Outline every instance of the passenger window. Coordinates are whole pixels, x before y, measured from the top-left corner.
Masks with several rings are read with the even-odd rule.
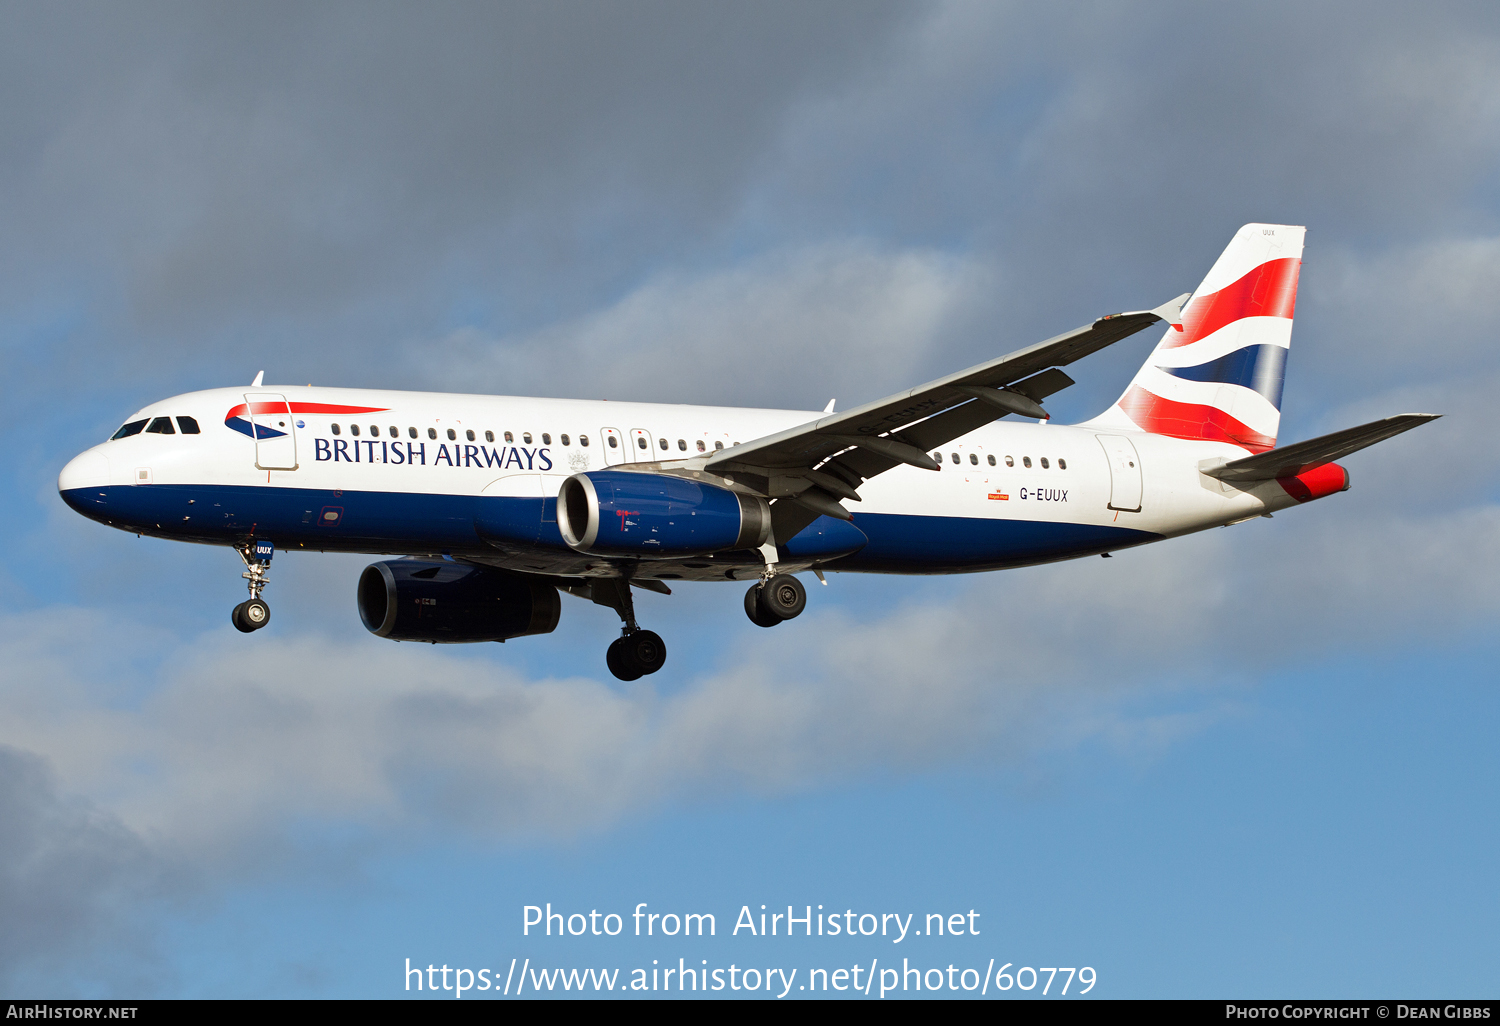
[[[456,440],[456,430],[451,428],[447,429],[446,433],[449,440]]]
[[[1005,458],[1005,463],[1007,467],[1014,468],[1014,462],[1013,457],[1007,455]]]
[[[956,453],[951,453],[951,462],[956,465],[960,463],[960,456]]]
[[[529,432],[525,432],[522,437],[523,439],[523,444],[529,445],[532,444],[532,436]]]
[[[409,437],[414,439],[419,437],[418,430],[413,426],[409,426],[408,431]]]
[[[979,465],[979,460],[977,454],[970,454],[970,461],[971,465]]]
[[[1027,456],[1023,458],[1023,467],[1028,468],[1032,466],[1031,458]]]
[[[182,434],[201,434],[199,426],[195,418],[187,416],[179,416],[175,419]]]
[[[569,435],[565,433],[565,434],[560,435],[560,441],[563,446],[567,447],[571,444]]]
[[[1059,458],[1057,462],[1058,464],[1058,469],[1063,470],[1068,469],[1064,458]]]
[[[398,427],[393,425],[388,427],[389,436],[392,438],[398,438],[400,433]]]
[[[485,430],[485,438],[487,442],[494,442],[495,438],[494,434],[492,430]]]
[[[637,441],[638,443],[638,448],[643,449],[647,449],[647,440],[643,437],[638,437]]]
[[[687,444],[685,439],[679,439],[677,444],[680,451],[687,451]]]
[[[551,445],[551,437],[549,433],[543,433],[541,436],[543,446],[544,445]]]
[[[429,427],[427,430],[428,437],[435,440],[438,436],[435,428]]]
[[[513,433],[509,431],[505,431],[503,435],[504,441],[507,443],[513,443],[514,441]]]
[[[339,424],[335,423],[331,425],[332,434],[338,435],[342,432]]]
[[[669,441],[665,438],[659,438],[659,447],[663,450],[669,449]]]
[[[723,450],[724,446],[722,441],[715,441],[714,446],[715,450]]]
[[[994,455],[989,455],[987,458],[989,465],[993,467],[997,465],[996,459]]]
[[[618,440],[613,434],[608,437],[608,443],[609,447],[614,448],[618,448]]]
[[[579,437],[579,442],[582,447],[588,447],[591,443],[588,435],[583,435]]]
[[[1040,460],[1040,464],[1042,469],[1050,469],[1049,459],[1043,456]]]
[[[466,429],[466,440],[471,441],[476,441],[476,436],[475,432],[471,429]]]
[[[707,449],[703,440],[700,439],[696,441],[696,446],[698,452],[703,452]]]
[[[355,424],[350,424],[350,431],[351,435],[358,436],[360,433],[359,425]]]

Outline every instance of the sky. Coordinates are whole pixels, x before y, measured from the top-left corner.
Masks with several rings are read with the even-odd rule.
[[[942,988],[903,996],[983,997],[1041,997],[1023,974],[1003,995],[990,968],[1089,967],[1101,997],[1497,997],[1500,650],[1500,456],[1491,433],[1500,359],[1500,11],[1476,3],[616,3],[366,3],[61,3],[0,9],[0,344],[8,385],[0,566],[0,990],[26,997],[495,997],[504,976],[564,994],[552,970],[737,969],[741,998],[806,997],[810,970],[938,969]],[[1252,220],[1309,227],[1280,430],[1286,442],[1410,410],[1444,419],[1347,459],[1353,489],[1281,515],[1094,560],[955,578],[831,575],[798,620],[766,632],[744,618],[740,588],[688,583],[636,605],[671,650],[664,672],[624,685],[604,669],[615,614],[567,597],[557,632],[497,646],[393,646],[366,633],[354,609],[359,556],[287,554],[272,567],[272,625],[246,637],[227,622],[244,589],[233,551],[130,537],[74,515],[56,495],[58,469],[149,401],[266,376],[270,382],[812,409],[871,400],[1123,310],[1148,309],[1194,287],[1238,227]],[[1079,383],[1048,402],[1060,423],[1089,419],[1117,397],[1156,339],[1149,331],[1069,369]],[[958,914],[962,935],[760,936],[760,907],[921,925]],[[526,909],[621,915],[620,935],[538,936]],[[713,938],[633,934],[637,911],[716,916]],[[467,969],[471,990],[421,990],[406,968]]]

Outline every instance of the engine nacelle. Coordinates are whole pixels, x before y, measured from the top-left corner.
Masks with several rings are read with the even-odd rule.
[[[659,473],[604,470],[575,474],[564,482],[557,501],[557,523],[564,539],[573,549],[592,554],[676,557],[731,550],[754,549],[765,543],[770,533],[770,512],[767,500],[709,483]]]
[[[394,560],[369,565],[362,573],[358,587],[357,601],[362,622],[373,634],[393,640],[447,643],[501,641],[520,636],[551,633],[561,617],[558,589],[542,581],[461,563]]]

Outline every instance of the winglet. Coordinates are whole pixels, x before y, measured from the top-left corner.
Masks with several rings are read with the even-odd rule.
[[[264,371],[260,370],[257,374],[252,382],[250,387],[261,387],[263,383]]]
[[[1181,311],[1187,300],[1191,298],[1192,293],[1186,293],[1150,311],[1171,325],[1174,330],[1183,331]]]

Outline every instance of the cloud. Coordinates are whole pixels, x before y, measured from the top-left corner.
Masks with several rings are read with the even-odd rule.
[[[93,291],[122,290],[133,326],[179,346],[267,310],[271,322],[377,301],[396,284],[443,274],[513,277],[585,255],[604,224],[622,218],[641,243],[723,215],[791,100],[834,83],[875,55],[908,15],[898,4],[705,4],[569,2],[502,6],[333,4],[311,8],[153,5],[9,10],[0,37],[0,87],[7,113],[0,120],[0,207],[10,228],[0,254],[10,295],[23,296],[41,280],[93,280]]]
[[[864,242],[847,242],[765,254],[712,272],[662,272],[606,309],[525,336],[493,339],[466,328],[437,343],[415,346],[414,368],[433,386],[462,380],[468,390],[516,395],[564,388],[570,396],[654,401],[821,409],[830,397],[847,407],[914,384],[945,335],[972,313],[976,299],[993,276],[982,264],[929,250],[892,251]]]
[[[596,830],[664,803],[798,791],[875,772],[971,762],[1025,765],[1041,754],[1089,743],[1150,751],[1180,731],[1202,729],[1241,700],[1238,688],[1263,675],[1347,648],[1466,636],[1500,607],[1500,508],[1482,505],[1422,516],[1348,513],[1355,498],[1341,496],[1264,521],[1095,560],[940,582],[882,612],[859,611],[861,584],[840,576],[845,603],[817,606],[772,637],[742,623],[724,624],[720,657],[629,686],[581,678],[528,678],[502,660],[367,639],[346,642],[308,634],[256,637],[254,661],[227,627],[172,642],[130,620],[61,608],[3,618],[0,741],[49,759],[69,792],[87,795],[163,852],[229,873],[271,860],[291,823],[360,822],[381,833],[422,827],[520,840]],[[659,627],[672,643],[674,613],[664,604]]]
[[[0,978],[13,990],[27,988],[32,972],[46,972],[104,944],[142,941],[136,930],[136,905],[165,893],[166,864],[114,815],[80,798],[60,796],[42,758],[0,745],[0,898],[0,918],[7,926],[0,934]]]

